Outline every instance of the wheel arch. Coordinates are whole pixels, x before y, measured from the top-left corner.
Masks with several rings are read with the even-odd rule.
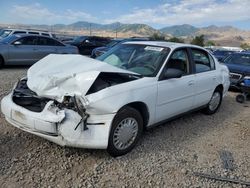
[[[135,109],[139,112],[142,117],[143,121],[143,128],[145,129],[148,124],[150,115],[149,112],[148,107],[144,102],[138,101],[134,101],[136,102],[132,102],[127,104],[122,107],[121,107],[119,111],[124,108],[126,107],[130,107]]]
[[[224,88],[225,87],[221,84],[219,84],[215,89],[214,91],[218,90],[219,91],[220,91],[223,96]]]

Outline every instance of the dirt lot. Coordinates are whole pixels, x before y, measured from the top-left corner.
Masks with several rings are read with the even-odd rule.
[[[99,150],[89,150],[69,148],[63,148],[45,140],[22,131],[9,125],[5,120],[2,114],[0,114],[0,187],[198,187],[246,187],[241,185],[211,180],[194,176],[192,172],[200,172],[249,181],[250,180],[250,102],[243,104],[235,102],[235,93],[230,93],[225,99],[219,112],[212,116],[207,116],[197,112],[150,130],[146,132],[136,148],[130,153],[125,156],[117,158],[110,157],[105,151]],[[0,100],[12,88],[17,79],[22,77],[26,74],[27,68],[6,68],[0,71]],[[231,152],[233,157],[233,170],[225,170],[222,165],[220,154],[223,150]]]

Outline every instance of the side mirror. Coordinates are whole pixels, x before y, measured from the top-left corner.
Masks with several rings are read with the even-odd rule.
[[[164,70],[164,74],[163,78],[166,79],[174,78],[178,78],[182,77],[182,76],[184,72],[178,69],[172,68],[167,68]]]
[[[19,41],[16,41],[12,44],[16,45],[20,45],[23,44]]]

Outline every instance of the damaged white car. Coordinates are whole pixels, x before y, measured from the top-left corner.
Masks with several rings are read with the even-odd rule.
[[[207,114],[212,114],[217,111],[229,87],[229,72],[226,66],[219,64],[211,54],[202,48],[193,45],[161,42],[148,42],[128,42],[117,46],[95,60],[79,55],[50,55],[39,61],[28,70],[27,77],[18,82],[11,93],[1,101],[1,109],[7,121],[18,128],[49,140],[62,146],[86,148],[106,149],[113,157],[128,153],[136,144],[145,128],[151,127],[190,111],[201,109]]]

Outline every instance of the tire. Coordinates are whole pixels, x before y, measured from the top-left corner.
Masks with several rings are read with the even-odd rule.
[[[209,102],[205,108],[203,109],[203,113],[209,115],[211,115],[217,112],[221,105],[222,99],[222,91],[218,89],[216,89],[213,94]],[[213,104],[214,101],[214,106]]]
[[[240,103],[244,103],[246,100],[246,96],[242,94],[240,94],[236,96],[236,101]]]
[[[2,57],[0,55],[0,69],[3,68],[4,64],[4,61]]]
[[[143,129],[143,120],[141,115],[136,109],[129,107],[125,107],[118,112],[114,118],[111,129],[109,137],[109,141],[107,151],[111,156],[115,157],[127,154],[129,152],[134,148],[138,141],[142,133]]]

